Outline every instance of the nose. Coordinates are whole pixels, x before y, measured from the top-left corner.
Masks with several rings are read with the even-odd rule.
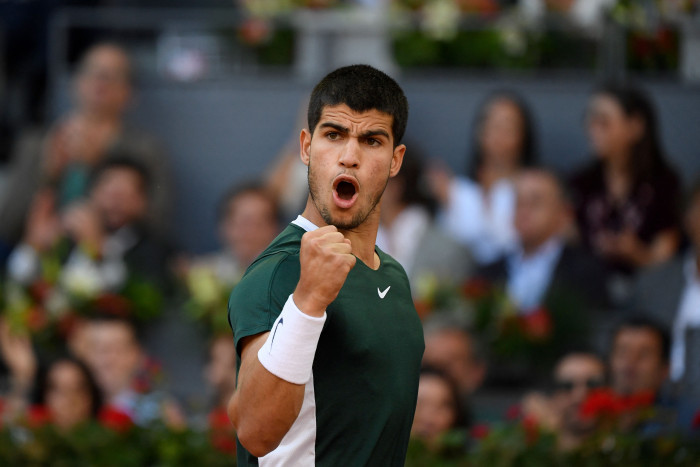
[[[359,166],[360,158],[360,146],[358,140],[355,138],[348,138],[348,142],[344,145],[339,161],[340,165],[346,168],[356,168]]]

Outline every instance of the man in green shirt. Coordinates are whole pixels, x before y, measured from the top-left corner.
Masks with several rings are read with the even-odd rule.
[[[237,388],[229,405],[229,415],[238,433],[238,465],[285,466],[403,466],[415,408],[420,364],[424,345],[421,325],[414,308],[406,275],[400,264],[375,246],[382,194],[389,178],[398,174],[406,148],[401,143],[409,108],[404,93],[394,80],[370,66],[357,65],[338,69],[325,77],[312,91],[308,113],[308,126],[300,135],[300,157],[308,167],[309,197],[304,212],[282,232],[251,266],[230,297],[229,318],[233,330],[238,360]]]

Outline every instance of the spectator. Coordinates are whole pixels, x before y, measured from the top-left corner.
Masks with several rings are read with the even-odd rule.
[[[472,155],[472,167],[469,173],[470,178],[452,177],[442,169],[434,169],[428,174],[431,188],[441,207],[439,222],[445,232],[469,248],[478,262],[487,263],[496,259],[512,248],[515,242],[515,231],[512,223],[515,201],[512,179],[522,167],[532,165],[535,157],[534,129],[528,108],[520,97],[510,92],[492,94],[479,112],[473,134],[474,148]]]
[[[572,210],[562,185],[554,174],[542,169],[525,169],[516,179],[515,184],[517,200],[514,220],[518,241],[515,251],[492,264],[482,267],[477,274],[483,278],[495,283],[504,285],[511,299],[523,314],[527,314],[542,306],[552,305],[559,297],[568,296],[579,305],[580,312],[587,313],[594,309],[601,309],[607,306],[605,277],[603,267],[582,250],[568,243],[566,237],[572,222]]]
[[[235,389],[236,355],[233,338],[229,335],[221,335],[213,339],[209,348],[209,360],[205,369],[205,377],[208,384],[213,392],[213,410],[223,410],[224,412]]]
[[[174,401],[156,387],[154,379],[159,375],[152,374],[149,362],[139,341],[136,328],[129,319],[100,314],[89,321],[87,332],[89,341],[86,362],[94,373],[97,382],[104,394],[106,403],[131,417],[135,424],[144,426],[161,419],[171,426],[184,426],[184,419]]]
[[[45,410],[45,415],[49,421],[61,430],[68,430],[82,423],[97,419],[102,407],[102,394],[87,366],[81,361],[73,357],[65,356],[53,361],[45,372],[40,372],[36,386],[35,405],[34,412]]]
[[[484,381],[487,365],[478,342],[465,325],[455,318],[436,316],[425,323],[425,350],[423,358],[423,365],[438,369],[445,372],[456,384],[460,400],[460,406],[463,410],[465,419],[469,421],[472,417],[470,406],[474,395]]]
[[[595,420],[581,416],[580,409],[592,389],[600,388],[604,385],[606,371],[604,362],[595,354],[587,351],[574,351],[564,355],[555,366],[553,377],[553,391],[549,396],[538,393],[533,393],[526,396],[523,401],[522,408],[524,415],[531,417],[542,427],[556,433],[559,449],[566,451],[576,449],[595,428]]]
[[[213,270],[218,278],[225,284],[235,284],[241,277],[247,268],[269,244],[279,232],[279,213],[277,204],[272,196],[263,185],[255,183],[248,183],[233,188],[225,194],[220,204],[218,229],[222,250],[207,256],[196,258],[190,264],[185,260],[181,266],[182,272],[186,272],[192,267],[203,267]]]
[[[443,371],[428,367],[424,367],[421,371],[419,382],[416,410],[411,431],[412,437],[422,440],[432,447],[437,447],[441,437],[449,431],[459,429],[466,429],[467,425],[464,413],[460,406],[459,390],[453,380]]]
[[[656,319],[672,330],[671,377],[676,382],[683,379],[686,354],[685,347],[685,333],[688,328],[700,328],[700,178],[694,185],[689,195],[685,218],[685,228],[690,245],[687,251],[662,264],[643,272],[636,282],[633,298],[635,308],[643,307],[653,313]]]
[[[601,88],[592,98],[587,118],[588,134],[597,160],[576,175],[572,181],[579,232],[584,245],[605,261],[612,270],[623,277],[632,274],[639,268],[663,262],[673,255],[679,245],[679,222],[677,210],[680,197],[680,180],[666,160],[658,132],[656,114],[649,97],[637,88],[613,85]],[[621,289],[617,296],[624,297],[625,290]]]
[[[698,410],[697,395],[677,395],[668,384],[670,361],[670,335],[666,329],[655,321],[644,317],[631,317],[621,324],[614,335],[609,364],[611,389],[621,397],[649,396],[654,409],[652,418],[644,421],[635,428],[643,434],[650,437],[664,433],[681,431],[688,432],[693,429],[693,416]]]
[[[431,211],[431,201],[421,191],[420,187],[423,170],[422,162],[415,150],[404,155],[401,170],[394,178],[390,179],[382,197],[380,226],[377,237],[377,245],[396,259],[404,268],[409,278],[415,296],[418,282],[423,278],[430,277],[442,281],[461,283],[469,274],[473,267],[473,261],[466,249],[444,234],[434,226]]]
[[[13,246],[21,236],[26,214],[36,193],[48,185],[54,194],[56,210],[87,193],[89,171],[110,154],[132,153],[152,174],[154,194],[147,220],[160,233],[165,233],[172,197],[167,162],[154,138],[129,126],[123,119],[131,97],[133,76],[130,60],[126,52],[118,46],[106,43],[97,45],[88,50],[81,62],[75,77],[75,107],[46,132],[28,134],[18,143],[12,159],[14,165],[7,189],[7,194],[0,204],[0,216],[3,220],[0,230],[0,242]]]
[[[93,175],[89,197],[86,201],[76,202],[67,208],[60,219],[52,210],[56,197],[50,192],[41,193],[31,212],[24,241],[12,253],[8,261],[8,272],[11,279],[21,284],[28,284],[35,280],[41,271],[41,257],[64,238],[75,245],[64,262],[59,281],[69,289],[74,281],[89,279],[96,292],[105,291],[119,292],[129,279],[140,278],[162,286],[165,281],[166,250],[150,236],[144,225],[148,205],[149,175],[140,164],[130,159],[113,157],[101,163]]]
[[[633,395],[641,393],[653,393],[656,397],[660,395],[662,388],[668,377],[669,371],[670,338],[668,333],[663,327],[648,319],[635,317],[627,320],[620,325],[614,334],[609,362],[611,387],[615,393],[624,396]]]
[[[28,335],[14,332],[4,318],[0,322],[0,355],[10,371],[10,389],[4,396],[3,418],[10,422],[22,417],[27,417],[32,421],[49,421],[62,430],[68,430],[81,423],[96,418],[102,406],[102,394],[87,366],[80,360],[67,354],[55,359],[45,369],[40,369],[32,344]]]

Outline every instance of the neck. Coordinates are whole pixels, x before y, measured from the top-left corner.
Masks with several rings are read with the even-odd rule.
[[[352,254],[372,269],[379,269],[379,258],[375,252],[375,246],[380,215],[380,207],[378,204],[362,224],[351,230],[345,230],[339,229],[344,236],[351,241],[352,249]],[[302,216],[321,228],[322,227],[328,225],[323,219],[310,196],[309,196],[304,210]]]
[[[87,123],[95,125],[117,127],[121,125],[121,116],[113,113],[101,111],[97,109],[83,108],[76,112],[76,117],[83,120]]]
[[[530,241],[522,241],[521,244],[523,252],[524,257],[528,257],[533,255],[536,253],[554,237],[554,234],[549,236],[543,239]]]
[[[620,178],[627,178],[629,171],[628,157],[624,154],[619,154],[607,158],[603,164],[605,173],[609,176]]]

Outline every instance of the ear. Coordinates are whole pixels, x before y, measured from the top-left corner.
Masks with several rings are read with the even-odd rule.
[[[310,157],[310,146],[312,138],[312,135],[310,131],[306,129],[302,129],[300,136],[300,157],[303,163],[307,166],[309,165]]]
[[[390,171],[390,177],[393,177],[397,175],[402,165],[403,160],[406,149],[405,145],[401,144],[394,148],[391,162]]]

